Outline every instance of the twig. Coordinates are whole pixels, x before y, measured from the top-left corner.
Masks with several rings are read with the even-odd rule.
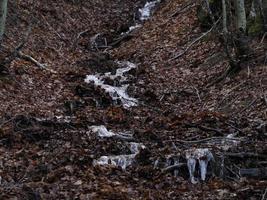
[[[246,107],[241,110],[239,114],[241,114],[253,105],[257,100],[257,98],[256,98],[252,100]]]
[[[115,135],[113,136],[112,137],[112,138],[121,140],[126,141],[130,141],[128,142],[133,141],[136,140],[134,138],[130,136],[119,135]]]
[[[78,40],[81,36],[90,31],[90,29],[87,29],[79,33],[78,34],[76,39]]]
[[[261,199],[262,200],[266,200],[267,190],[267,186],[265,190],[265,191]]]
[[[186,163],[181,163],[173,165],[167,167],[163,169],[162,168],[162,172],[168,172],[179,168],[186,165]]]
[[[267,155],[255,153],[246,152],[248,153],[245,152],[235,153],[228,152],[224,154],[225,156],[232,157],[240,158],[251,157],[266,158],[267,158]]]
[[[210,131],[215,132],[221,135],[223,135],[222,130],[214,128],[204,126],[200,125],[194,124],[185,123],[186,126],[199,128],[201,130],[206,131]]]
[[[241,133],[243,133],[243,131],[237,127],[231,124],[231,123],[226,122],[224,123],[230,126]]]
[[[267,32],[265,32],[261,40],[260,44],[262,44],[267,34]]]
[[[267,97],[264,91],[262,84],[262,80],[260,80],[260,85],[262,92],[263,98],[265,102],[265,103],[267,107]]]
[[[194,85],[193,87],[196,91],[196,93],[200,102],[201,104],[202,102],[201,98],[199,92],[199,91]]]
[[[240,172],[239,172],[242,177],[250,177],[265,178],[267,177],[267,168],[246,168],[244,169],[240,169]]]
[[[195,5],[192,5],[196,2],[194,1],[192,1],[188,3],[181,8],[177,9],[173,14],[171,14],[169,18],[170,18],[174,17],[183,12],[187,10],[188,9],[189,9]]]
[[[174,142],[187,143],[191,144],[200,143],[207,142],[213,140],[222,140],[237,141],[242,141],[242,139],[238,138],[234,138],[218,137],[209,137],[211,138],[206,138],[198,140],[190,140],[192,141],[184,140],[177,139],[173,140],[165,140],[165,142],[169,142],[167,141]]]
[[[131,33],[127,33],[123,35],[108,45],[106,45],[111,47],[109,48],[112,48],[118,45],[124,40],[128,39],[134,36],[135,35],[129,34]]]
[[[241,83],[235,86],[228,91],[226,93],[220,102],[218,103],[217,108],[220,107],[220,106],[226,98],[227,96],[228,98],[229,94],[238,88],[246,82],[244,81],[241,82]]]
[[[20,58],[31,62],[37,66],[42,69],[46,68],[45,65],[42,64],[32,57],[23,53],[20,51],[19,50],[18,55]]]
[[[41,16],[49,28],[52,29],[53,32],[62,40],[63,40],[62,36],[51,26],[43,15],[41,15]]]
[[[42,64],[32,57],[23,53],[20,51],[18,53],[19,58],[23,59],[27,61],[31,62],[40,68],[51,72],[53,73],[57,73],[53,70],[51,69],[49,69],[43,64]]]

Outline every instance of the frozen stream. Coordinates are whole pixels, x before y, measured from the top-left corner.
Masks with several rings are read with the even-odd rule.
[[[87,75],[85,82],[89,83],[93,81],[94,85],[99,86],[107,92],[111,97],[115,103],[117,103],[119,99],[120,100],[124,108],[129,108],[133,106],[137,106],[138,102],[138,100],[129,96],[127,93],[128,84],[124,84],[127,79],[126,75],[125,77],[124,75],[132,69],[136,68],[136,65],[130,62],[126,61],[127,62],[118,62],[118,65],[121,67],[116,70],[116,74],[114,75],[113,76],[110,72],[104,73],[106,74]],[[114,86],[107,84],[106,85],[104,80],[107,78],[112,79],[112,80],[119,79],[121,86]]]
[[[128,84],[124,84],[124,82],[128,79],[125,75],[125,73],[129,72],[131,69],[136,68],[136,65],[128,61],[124,62],[119,62],[117,63],[121,66],[117,70],[115,75],[113,75],[109,72],[105,73],[104,75],[100,74],[92,75],[87,75],[85,82],[89,83],[93,81],[94,85],[99,86],[107,92],[111,97],[116,104],[119,100],[122,104],[124,108],[129,108],[135,106],[137,106],[138,102],[138,100],[129,96],[127,93]],[[129,27],[127,32],[121,34],[127,34],[134,30],[134,29],[138,28],[142,26],[141,23],[144,21],[149,19],[151,15],[153,10],[157,4],[161,2],[161,0],[156,0],[152,1],[147,1],[143,8],[139,8],[138,13],[138,17],[139,21],[134,24],[133,26]],[[120,86],[115,86],[107,84],[105,84],[105,78],[109,78],[113,80],[120,78]]]
[[[142,143],[130,142],[125,142],[125,145],[130,149],[131,153],[132,154],[122,155],[106,156],[102,156],[98,159],[94,160],[93,164],[96,165],[112,165],[120,167],[124,170],[134,162],[135,157],[139,152],[140,150],[145,148],[145,147]],[[130,134],[126,133],[115,133],[112,131],[106,130],[108,129],[104,126],[103,125],[99,126],[92,126],[90,127],[91,131],[101,138],[109,138],[117,135],[122,136],[130,136]]]
[[[145,3],[144,7],[138,9],[138,18],[139,22],[137,22],[133,25],[129,27],[127,32],[122,33],[122,35],[125,34],[127,34],[138,28],[140,28],[142,26],[141,23],[146,20],[148,20],[151,16],[151,15],[157,4],[161,2],[161,0],[153,0],[155,1],[150,1]]]

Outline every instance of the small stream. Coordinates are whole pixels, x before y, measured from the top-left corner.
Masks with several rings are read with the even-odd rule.
[[[121,103],[124,108],[128,109],[134,106],[138,106],[138,100],[128,95],[127,92],[128,87],[127,78],[126,74],[131,70],[136,68],[135,64],[128,61],[122,62],[117,62],[119,67],[113,75],[110,71],[103,74],[87,75],[85,82],[89,83],[93,83],[95,86],[100,87],[107,93],[109,94],[115,104]],[[119,155],[105,155],[93,161],[93,165],[111,165],[121,167],[124,171],[129,166],[133,164],[136,156],[141,150],[146,148],[142,143],[132,142],[133,138],[133,135],[126,132],[122,132],[116,133],[107,129],[103,124],[99,126],[91,126],[90,129],[93,134],[96,134],[99,139],[108,138],[113,138],[123,140],[124,144],[129,148],[131,153],[126,155],[125,154]],[[199,178],[203,181],[205,181],[207,173],[207,169],[210,162],[214,160],[213,156],[209,149],[205,148],[201,148],[197,149],[193,148],[185,151],[185,157],[187,161],[187,166],[190,178],[190,180],[193,184],[197,183]],[[134,30],[142,26],[142,24],[144,21],[149,19],[153,11],[157,4],[162,0],[148,1],[144,6],[138,10],[138,18],[137,22],[133,25],[129,27],[127,32],[121,33],[121,35],[128,34]],[[179,161],[180,157],[176,155],[166,159],[165,168],[173,165],[179,165]],[[106,79],[110,79],[114,82],[119,80],[119,84],[113,85],[105,82]],[[177,176],[179,172],[179,169],[174,170],[174,175]],[[196,171],[200,171],[200,177],[195,177]],[[154,166],[157,166],[157,162],[156,160]]]
[[[119,100],[125,109],[138,105],[138,100],[129,96],[127,93],[128,86],[127,81],[127,76],[123,76],[132,69],[136,68],[136,65],[128,61],[124,62],[118,62],[119,67],[116,71],[116,74],[114,75],[110,72],[103,74],[87,75],[85,81],[86,82],[88,83],[93,82],[94,85],[100,87],[105,90],[105,92],[109,94],[115,104],[119,104]],[[116,86],[105,83],[105,79],[107,79],[107,78],[111,80],[118,80],[120,86]]]
[[[130,26],[126,32],[120,34],[122,35],[131,33],[134,30],[138,28],[142,27],[142,23],[150,18],[155,8],[161,1],[162,0],[155,0],[153,1],[146,2],[146,3],[143,7],[138,9],[138,11],[137,15],[138,19],[135,23],[134,25]]]
[[[135,158],[135,157],[139,152],[141,149],[145,149],[145,146],[141,143],[124,141],[124,143],[130,150],[131,154],[123,155],[106,156],[102,156],[98,159],[94,160],[93,163],[95,165],[111,165],[120,167],[124,170],[134,162]],[[118,136],[117,138],[123,139],[132,137],[132,135],[126,132],[115,133],[112,131],[107,130],[106,126],[101,125],[99,126],[92,126],[90,127],[91,131],[99,137],[102,138],[109,138]]]

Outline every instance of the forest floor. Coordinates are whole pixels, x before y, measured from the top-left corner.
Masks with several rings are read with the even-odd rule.
[[[134,25],[137,11],[147,2],[143,0],[122,0],[72,1],[66,0],[50,1],[13,1],[9,1],[9,10],[6,33],[1,50],[1,61],[14,56],[15,60],[0,67],[0,199],[36,199],[117,199],[263,199],[267,197],[267,96],[266,40],[261,42],[261,37],[251,39],[251,46],[255,51],[255,56],[243,68],[239,73],[216,83],[215,80],[227,70],[228,62],[220,43],[212,32],[190,46],[205,31],[201,29],[196,14],[198,3],[181,0],[163,1],[158,4],[151,18],[142,22],[142,26],[134,30],[123,39],[121,33],[127,32],[128,27]],[[85,83],[86,76],[114,72],[119,68],[118,61],[135,63],[136,67],[127,73],[125,82],[129,85],[127,92],[134,102],[136,98],[139,102],[133,107],[123,107],[123,100],[114,102],[104,89],[92,83]],[[112,165],[98,165],[96,161],[102,156],[131,155],[130,143],[123,138],[115,137],[99,137],[92,127],[102,125],[114,133],[127,132],[131,137],[130,141],[143,146],[137,152],[133,162],[125,169]],[[206,179],[193,184],[187,168],[187,152],[206,149],[213,155],[213,160],[209,161]],[[26,42],[20,51],[32,57],[46,67],[42,68],[18,56],[15,48]],[[105,80],[105,84],[120,86],[120,77]],[[176,168],[167,168],[176,164],[178,156],[180,165]],[[199,177],[199,170],[195,170],[195,177]],[[207,160],[207,154],[198,159]],[[98,40],[91,40],[97,34]],[[97,43],[102,45],[101,50]]]

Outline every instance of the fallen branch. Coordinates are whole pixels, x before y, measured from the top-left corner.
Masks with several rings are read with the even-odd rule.
[[[182,7],[178,9],[172,14],[171,14],[169,18],[171,18],[177,16],[177,15],[182,13],[195,6],[195,4],[194,6],[195,1],[192,1],[188,3]]]
[[[227,153],[227,151],[224,155],[229,157],[240,158],[256,157],[261,158],[267,158],[267,155],[255,153],[246,152],[248,153],[244,152],[236,153]]]
[[[261,178],[266,178],[267,176],[267,168],[246,168],[244,169],[240,169],[239,173],[242,177],[246,177]]]
[[[19,58],[23,59],[27,61],[31,62],[37,66],[42,69],[45,69],[46,68],[45,65],[42,64],[32,57],[23,53],[20,51],[18,53]]]
[[[118,46],[123,40],[125,40],[129,39],[133,37],[133,35],[129,33],[125,33],[127,34],[124,34],[120,37],[108,45],[106,46],[109,46],[111,48]]]
[[[256,98],[252,100],[246,107],[241,110],[239,114],[241,115],[241,114],[252,106],[258,99]]]
[[[176,169],[180,169],[179,168],[186,165],[186,163],[180,163],[178,164],[172,165],[167,167],[163,169],[162,168],[162,172],[167,172],[172,171]]]
[[[242,139],[238,138],[234,138],[218,137],[209,137],[211,138],[207,138],[198,140],[182,140],[178,139],[172,140],[165,140],[165,142],[169,142],[168,141],[172,142],[187,143],[191,144],[200,143],[206,142],[214,140],[214,141],[218,140],[216,141],[220,140],[219,141],[223,140],[236,141],[242,141]]]
[[[113,136],[112,137],[112,138],[121,140],[131,142],[131,141],[135,141],[135,139],[134,138],[130,136],[119,135],[115,135]]]
[[[49,69],[43,64],[42,64],[32,57],[23,53],[20,51],[18,51],[18,57],[21,59],[23,59],[30,62],[34,64],[38,67],[45,70],[49,71],[53,73],[55,73],[55,71],[51,69]]]
[[[215,132],[221,135],[223,135],[222,130],[220,129],[213,128],[200,125],[194,124],[185,123],[185,125],[190,127],[199,128],[200,130],[207,131]]]
[[[267,190],[267,186],[261,199],[262,200],[266,200]]]
[[[219,21],[218,19],[215,24],[206,32],[202,34],[202,35],[197,38],[187,46],[185,50],[179,54],[169,60],[170,61],[176,60],[177,59],[184,55],[193,45],[209,34],[215,27]]]

